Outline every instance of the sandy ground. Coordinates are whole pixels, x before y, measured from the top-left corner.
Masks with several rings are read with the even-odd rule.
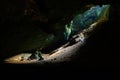
[[[18,55],[17,55],[5,60],[5,62],[9,63],[18,64],[34,63],[39,63],[50,62],[54,63],[55,62],[67,61],[71,59],[69,58],[76,53],[76,50],[77,52],[80,47],[82,43],[80,42],[77,43],[71,46],[69,46],[65,48],[58,48],[60,49],[56,52],[50,55],[48,54],[42,54],[42,57],[45,59],[40,61],[34,60],[29,60],[31,61],[27,60],[21,61],[21,57],[25,55],[24,59],[25,57],[26,59],[32,54],[30,53],[22,53]]]
[[[30,60],[26,60],[29,56],[31,56],[32,53],[21,53],[17,55],[12,57],[5,60],[5,63],[20,64],[24,64],[27,63],[36,62],[38,60],[32,60],[28,61]],[[45,59],[50,55],[48,54],[42,54],[42,57]],[[24,61],[21,61],[22,56],[24,56],[25,61],[24,59]]]

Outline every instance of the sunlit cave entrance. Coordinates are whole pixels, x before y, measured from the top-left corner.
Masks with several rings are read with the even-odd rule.
[[[82,46],[84,46],[90,36],[96,32],[100,30],[101,25],[108,21],[109,21],[109,10],[111,6],[110,4],[92,4],[90,3],[82,4],[81,1],[72,1],[66,7],[67,0],[63,2],[60,1],[56,2],[45,0],[37,1],[39,0],[26,0],[24,1],[19,1],[22,3],[17,3],[17,1],[9,3],[8,2],[8,6],[5,7],[5,11],[1,14],[5,16],[2,23],[5,27],[2,33],[5,33],[1,42],[2,46],[3,46],[1,51],[2,51],[3,62],[5,63],[14,64],[39,64],[54,63],[58,63],[66,61],[71,61],[73,56],[80,54],[79,51],[80,50]],[[18,4],[24,4],[23,6],[17,5]],[[16,3],[16,5],[12,5],[10,4],[15,4]],[[10,17],[5,17],[8,15]],[[8,8],[8,12],[7,14],[7,10]]]

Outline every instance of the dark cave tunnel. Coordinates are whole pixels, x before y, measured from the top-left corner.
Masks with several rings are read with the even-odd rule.
[[[0,6],[0,9],[4,11],[0,12],[0,23],[1,27],[0,31],[1,37],[0,44],[1,50],[0,56],[2,61],[5,57],[13,56],[11,55],[16,55],[18,52],[27,51],[27,50],[23,49],[22,49],[18,51],[18,47],[19,45],[22,46],[21,43],[27,38],[26,35],[30,33],[31,34],[27,37],[31,37],[38,33],[36,32],[39,31],[46,31],[46,33],[52,33],[53,31],[51,27],[52,26],[57,23],[61,23],[63,24],[68,22],[72,17],[71,17],[74,13],[75,11],[80,9],[79,5],[83,6],[87,4],[106,4],[106,3],[111,5],[109,21],[101,25],[101,29],[90,37],[87,41],[85,45],[81,48],[77,57],[74,57],[72,61],[70,63],[69,61],[69,66],[71,66],[71,64],[76,64],[73,66],[78,66],[78,64],[81,66],[86,67],[90,66],[95,67],[102,67],[106,66],[108,67],[119,66],[118,61],[119,61],[119,57],[120,55],[115,52],[116,51],[118,51],[115,44],[116,44],[120,43],[114,38],[117,37],[118,37],[118,26],[120,14],[120,10],[119,9],[120,7],[118,3],[116,2],[105,2],[104,0],[100,2],[96,2],[93,0],[91,0],[91,2],[88,0],[80,0],[82,1],[76,0],[71,1],[67,0],[64,0],[63,2],[60,0],[58,1],[54,0],[48,1],[50,0],[39,0],[42,2],[37,2],[38,5],[41,4],[39,7],[40,12],[38,11],[41,14],[38,16],[42,16],[42,19],[40,20],[34,19],[36,20],[32,20],[31,16],[34,14],[36,14],[37,10],[31,15],[25,16],[24,18],[24,14],[21,12],[24,10],[25,6],[25,2],[24,0],[20,0],[16,1],[12,0],[13,1],[4,0],[1,4],[5,4]],[[62,18],[64,18],[65,16],[66,20],[62,22]],[[41,25],[45,26],[49,26],[49,28],[47,27],[42,27]],[[21,36],[21,33],[26,36]],[[28,52],[30,50],[33,48],[28,49]],[[13,8],[13,7],[17,5],[17,7]],[[19,39],[21,38],[26,38],[24,39]],[[31,44],[33,45],[37,44],[36,42],[35,44]],[[37,0],[32,0],[35,1],[39,1]],[[65,3],[64,4],[64,5],[61,4]],[[33,34],[31,33],[32,31],[33,33]],[[72,11],[71,9],[72,7]]]

